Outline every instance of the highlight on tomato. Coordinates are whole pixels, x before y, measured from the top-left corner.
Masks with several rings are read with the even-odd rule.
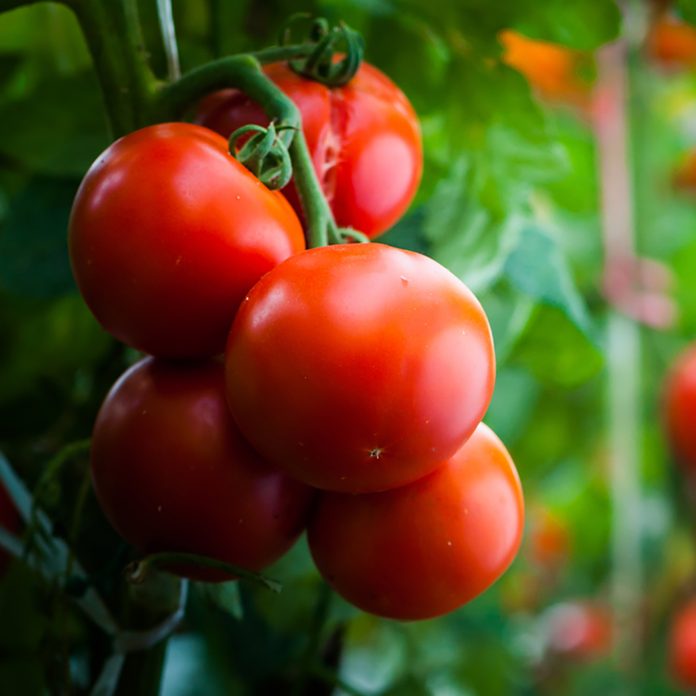
[[[182,552],[211,557],[256,571],[278,559],[293,545],[305,526],[313,491],[268,465],[241,437],[230,416],[225,402],[223,368],[219,362],[172,363],[148,357],[129,369],[113,386],[99,412],[93,431],[91,466],[94,489],[105,515],[121,536],[143,553]],[[222,571],[187,567],[180,572],[196,579],[225,580],[230,577]]]
[[[70,218],[69,249],[75,279],[85,301],[103,327],[121,341],[152,355],[173,358],[207,357],[222,352],[235,311],[249,289],[265,273],[286,258],[304,249],[304,236],[298,218],[281,194],[269,190],[229,154],[226,140],[202,126],[172,122],[148,127],[121,138],[100,155],[87,173],[77,193]]]
[[[478,425],[491,399],[495,377],[495,359],[491,332],[484,310],[469,289],[449,271],[427,256],[378,243],[337,245],[309,250],[289,259],[262,278],[250,292],[231,328],[225,358],[228,403],[242,434],[268,461],[308,484],[321,489],[355,493],[385,490],[409,483],[433,471],[457,451]]]
[[[301,113],[303,130],[318,178],[339,226],[355,228],[374,238],[393,225],[404,213],[413,199],[422,173],[423,159],[419,122],[411,104],[401,90],[385,75],[375,67],[364,62],[347,85],[331,87],[298,75],[285,62],[266,65],[263,70],[297,106]],[[260,107],[237,90],[225,90],[211,95],[199,105],[195,121],[227,137],[236,129],[249,123],[267,125],[269,120]],[[301,217],[302,208],[292,181],[283,192]]]
[[[524,523],[524,508],[521,484],[510,455],[492,430],[481,423],[463,447],[431,474],[409,485],[384,492],[362,495],[323,493],[308,528],[308,537],[311,553],[322,576],[344,598],[365,611],[384,617],[402,620],[428,619],[453,611],[486,590],[510,565],[519,547]]]

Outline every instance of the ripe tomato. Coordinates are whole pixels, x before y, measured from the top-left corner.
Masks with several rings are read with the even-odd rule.
[[[586,58],[580,53],[556,44],[531,39],[511,30],[504,30],[499,37],[504,49],[503,61],[523,74],[540,95],[550,100],[566,103],[580,107],[588,107],[590,98],[589,83],[581,78],[581,67]]]
[[[427,256],[374,243],[341,245],[312,249],[289,259],[260,280],[241,307],[230,334],[226,354],[227,401],[242,433],[268,460],[310,485],[328,490],[362,492],[384,490],[412,482],[433,470],[460,447],[482,418],[491,397],[495,376],[495,361],[491,334],[485,313],[472,293],[450,272]]]
[[[228,154],[226,140],[201,126],[180,123],[151,126],[125,136],[110,146],[95,162],[83,180],[74,203],[70,222],[69,247],[74,276],[86,302],[102,325],[117,338],[145,352],[166,357],[197,357],[220,353],[237,307],[256,280],[284,259],[304,248],[303,233],[298,219],[281,195],[270,191]]]
[[[407,98],[386,76],[373,66],[363,63],[353,79],[346,86],[331,88],[299,76],[283,62],[265,66],[264,71],[300,109],[303,129],[317,174],[339,225],[360,230],[372,238],[391,226],[403,215],[414,196],[422,173],[422,147],[418,120]],[[248,123],[267,124],[268,119],[260,107],[236,90],[226,90],[212,95],[201,103],[195,121],[227,137],[236,129]],[[301,206],[293,182],[283,191],[300,216]]]
[[[0,485],[0,526],[4,528],[11,533],[17,533],[21,526],[20,516],[4,486]],[[0,548],[0,575],[5,571],[11,559],[10,555]]]
[[[343,597],[361,609],[380,616],[402,620],[426,619],[452,611],[487,589],[512,562],[521,541],[524,513],[522,489],[516,469],[505,447],[487,426],[481,424],[461,449],[432,474],[404,487],[384,492],[365,495],[323,494],[308,527],[308,537],[312,556],[323,577]]]
[[[684,193],[692,196],[696,194],[696,151],[692,150],[684,155],[676,169],[673,178],[673,184],[675,189]]]
[[[99,412],[93,434],[91,465],[95,492],[108,519],[123,538],[143,552],[177,551],[209,556],[255,570],[270,564],[289,549],[304,527],[311,495],[310,489],[268,466],[241,438],[227,410],[224,394],[223,366],[217,362],[175,364],[148,358],[129,369],[114,385]],[[187,573],[192,577],[211,580],[229,579],[222,572],[197,569]]]
[[[547,648],[553,654],[576,660],[589,660],[608,654],[611,648],[613,627],[610,613],[602,606],[594,602],[586,601],[573,601],[554,606],[547,612]]]
[[[647,37],[646,46],[649,56],[656,62],[666,68],[675,69],[693,69],[696,65],[696,28],[664,13],[653,23]]]
[[[688,472],[696,476],[696,344],[693,344],[678,357],[667,378],[664,391],[664,415],[666,423],[667,433],[671,448],[678,462]]]
[[[696,688],[696,599],[692,599],[680,608],[673,618],[669,631],[668,648],[669,669],[674,680],[687,690]]]

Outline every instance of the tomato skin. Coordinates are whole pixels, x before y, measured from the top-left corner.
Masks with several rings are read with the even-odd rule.
[[[693,344],[678,357],[666,379],[663,400],[664,418],[668,437],[671,448],[677,461],[684,471],[692,476],[696,475],[696,344]]]
[[[287,257],[304,249],[304,236],[298,219],[281,195],[270,191],[228,154],[226,141],[212,131],[189,124],[174,123],[147,127],[115,141],[92,165],[78,191],[70,218],[69,247],[74,276],[85,301],[104,328],[123,342],[156,356],[175,358],[203,357],[221,353],[237,306],[258,278]]]
[[[338,245],[313,249],[289,259],[264,277],[252,290],[232,326],[225,357],[228,401],[234,418],[248,441],[271,462],[313,487],[353,493],[385,490],[409,483],[431,472],[459,448],[483,417],[492,393],[495,376],[495,356],[487,317],[471,291],[445,268],[426,256],[375,243]]]
[[[389,228],[404,214],[415,194],[422,172],[422,146],[418,119],[407,98],[386,76],[373,66],[363,62],[353,79],[346,86],[331,88],[299,76],[283,62],[265,66],[264,71],[299,108],[303,122],[303,129],[316,171],[339,225],[358,229],[372,238]],[[269,120],[262,109],[236,90],[226,90],[212,95],[199,106],[196,121],[227,137],[236,129],[248,123],[266,125]],[[298,195],[292,182],[283,192],[301,217],[302,211]]]
[[[19,514],[12,501],[5,487],[0,484],[0,526],[14,534],[18,533],[21,528],[21,522]],[[5,572],[11,560],[11,555],[2,549],[0,549],[0,576]]]
[[[696,599],[692,599],[680,608],[673,618],[669,631],[668,644],[668,651],[669,669],[673,679],[685,689],[692,689],[696,687]]]
[[[323,493],[308,528],[308,539],[314,561],[326,581],[349,602],[370,613],[399,620],[427,619],[450,612],[477,596],[499,578],[512,561],[519,547],[524,523],[524,505],[521,484],[515,467],[505,447],[487,426],[480,424],[472,436],[459,451],[432,474],[409,485],[389,491],[364,495]]]
[[[128,370],[115,384],[100,410],[94,427],[91,461],[94,490],[107,517],[122,537],[143,552],[176,551],[211,556],[256,571],[276,560],[290,548],[304,528],[312,494],[311,490],[267,465],[239,435],[225,404],[223,366],[217,362],[175,364],[148,357]],[[216,580],[230,579],[223,572],[191,569],[185,574],[199,579]]]

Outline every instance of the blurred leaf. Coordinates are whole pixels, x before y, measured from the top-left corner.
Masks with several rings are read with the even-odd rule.
[[[241,620],[243,617],[243,610],[239,588],[239,583],[235,581],[220,583],[199,583],[199,586],[204,595],[214,604],[219,608],[231,615],[234,619]]]
[[[14,295],[35,298],[50,298],[72,291],[74,286],[68,258],[66,238],[69,216],[78,181],[36,177],[14,198],[10,205],[7,216],[0,230],[0,286]]]
[[[511,361],[525,367],[541,381],[569,388],[578,385],[596,375],[603,366],[603,356],[597,347],[577,325],[569,319],[567,313],[552,306],[539,305],[534,313],[522,335],[515,346]]]
[[[485,418],[486,422],[506,444],[512,443],[521,435],[533,413],[534,408],[539,392],[539,385],[532,375],[522,369],[516,368],[508,368],[498,372],[493,397]]]
[[[67,77],[50,76],[37,86],[36,93],[5,103],[0,102],[0,127],[4,133],[12,136],[0,139],[0,153],[22,164],[33,171],[64,176],[82,176],[96,157],[108,144],[109,140],[99,86],[93,73],[89,72]]]
[[[684,21],[685,21],[691,24],[696,24],[696,0],[676,0],[675,4]]]
[[[515,288],[537,301],[561,309],[572,322],[587,336],[591,336],[593,331],[588,312],[580,295],[574,285],[568,268],[555,240],[536,226],[527,225],[521,230],[516,247],[510,254],[505,263],[505,276]]]

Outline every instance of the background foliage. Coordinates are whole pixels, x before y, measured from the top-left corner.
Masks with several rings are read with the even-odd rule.
[[[559,600],[608,597],[610,510],[608,489],[604,341],[606,306],[599,292],[603,259],[598,208],[599,189],[594,138],[586,117],[539,101],[522,75],[502,62],[498,33],[506,28],[590,52],[622,31],[620,13],[611,0],[493,3],[483,0],[386,0],[264,1],[174,1],[174,9],[184,71],[217,56],[272,44],[283,19],[299,8],[346,21],[365,36],[368,60],[386,72],[410,97],[422,122],[426,160],[423,184],[410,213],[383,240],[432,255],[464,279],[481,299],[493,325],[499,368],[495,397],[486,419],[510,448],[522,477],[532,524],[539,507],[556,513],[569,528],[571,555],[555,578],[544,578],[526,550],[496,587],[451,616],[414,625],[370,618],[336,599],[327,630],[345,629],[339,678],[359,694],[442,696],[617,693],[628,684],[642,684],[643,694],[673,694],[664,667],[664,632],[673,592],[694,565],[685,516],[678,506],[659,421],[657,392],[665,366],[696,329],[696,205],[674,194],[669,184],[674,161],[695,139],[696,81],[692,73],[664,78],[637,49],[631,54],[631,143],[640,252],[669,264],[675,275],[674,293],[681,311],[678,328],[665,334],[644,330],[641,539],[646,570],[645,631],[641,659],[629,674],[616,669],[607,656],[589,663],[548,665],[543,658],[545,609]],[[104,522],[90,494],[78,525],[72,518],[88,463],[79,456],[51,476],[49,463],[66,443],[89,437],[95,411],[115,377],[138,356],[112,341],[93,320],[77,294],[68,265],[65,234],[70,205],[82,174],[109,140],[99,92],[86,47],[73,17],[63,6],[41,4],[0,15],[0,448],[32,487],[43,481],[40,499],[61,532],[70,535],[94,575],[92,581],[111,597],[118,597],[118,572],[130,555]],[[184,627],[168,644],[163,695],[277,694],[302,655],[318,582],[303,541],[268,574],[285,585],[280,596],[243,584],[239,590],[193,588]],[[4,693],[61,693],[66,680],[81,694],[110,650],[99,630],[87,623],[71,604],[17,563],[0,582],[0,685]],[[160,76],[166,71],[153,1],[141,0],[140,7],[153,66]]]

